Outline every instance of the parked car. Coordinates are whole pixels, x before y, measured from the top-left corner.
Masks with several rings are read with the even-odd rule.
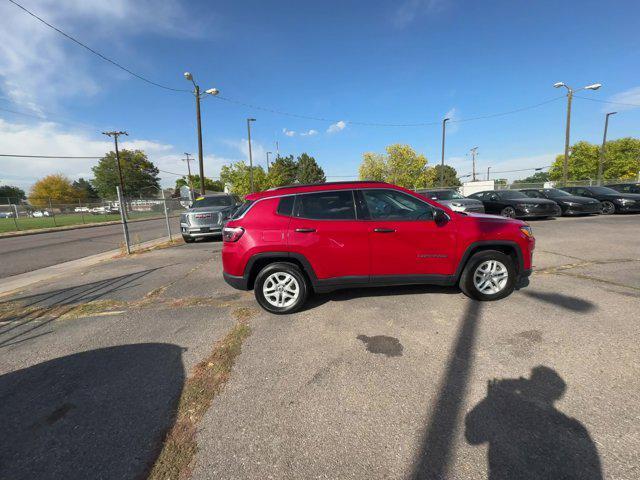
[[[225,193],[218,193],[197,197],[186,213],[181,214],[180,219],[180,224],[182,236],[186,243],[192,243],[198,238],[217,236],[221,236],[223,226],[237,207],[242,203],[238,196]]]
[[[577,196],[592,198],[600,201],[602,205],[602,214],[608,215],[608,214],[632,212],[640,212],[640,194],[631,194],[621,193],[608,187],[598,186],[590,186],[588,187],[564,187],[561,189]]]
[[[15,216],[13,212],[9,211],[0,211],[0,218],[12,218]]]
[[[614,184],[607,185],[605,186],[622,193],[640,194],[640,183],[618,183],[620,184]]]
[[[602,204],[598,200],[584,197],[576,196],[562,190],[554,188],[542,188],[540,189],[524,189],[520,190],[529,197],[534,198],[543,198],[551,200],[555,202],[560,206],[562,215],[577,215],[600,214],[602,209]]]
[[[452,189],[418,189],[417,192],[443,205],[445,205],[454,211],[459,212],[469,212],[484,213],[485,211],[484,207],[481,201],[464,197],[463,195]]]
[[[32,218],[33,217],[38,218],[47,217],[51,216],[50,212],[45,210],[42,211],[36,210],[31,213]]]
[[[117,210],[114,212],[111,206],[99,206],[97,207],[91,208],[90,212],[94,215],[105,215],[113,213],[118,213],[117,212]]]
[[[503,190],[493,191],[485,191],[474,193],[468,197],[479,200],[483,203],[486,213],[498,214],[504,217],[513,218],[532,218],[536,217],[541,218],[559,216],[561,215],[561,210],[557,203],[551,200],[545,199],[531,198],[521,191],[511,190]]]
[[[224,279],[233,287],[243,290],[253,289],[258,302],[264,309],[277,314],[294,312],[302,307],[311,292],[325,292],[341,288],[409,284],[459,285],[464,293],[479,300],[496,300],[509,296],[521,278],[530,276],[535,241],[530,227],[522,221],[474,213],[461,214],[407,189],[382,182],[334,182],[330,183],[283,187],[249,195],[224,228],[222,255]]]

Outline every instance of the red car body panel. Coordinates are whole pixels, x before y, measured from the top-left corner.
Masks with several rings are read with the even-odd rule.
[[[518,258],[520,275],[530,274],[535,240],[519,230],[526,222],[485,214],[457,213],[442,205],[413,191],[381,182],[355,182],[281,188],[248,195],[245,199],[254,202],[242,217],[228,221],[227,227],[242,227],[245,233],[235,242],[224,242],[222,252],[223,267],[226,281],[239,288],[250,288],[250,267],[256,259],[266,256],[277,258],[293,258],[304,263],[304,267],[314,284],[324,280],[344,279],[346,284],[365,283],[371,279],[407,277],[407,283],[421,283],[415,279],[442,278],[444,283],[454,284],[473,248],[486,248],[491,245],[514,248]],[[438,226],[434,220],[409,221],[353,220],[314,220],[283,215],[276,213],[281,196],[331,190],[397,189],[398,190],[421,200],[445,212],[451,220]],[[392,232],[375,232],[376,228]]]

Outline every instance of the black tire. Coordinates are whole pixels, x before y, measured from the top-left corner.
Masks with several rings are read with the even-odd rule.
[[[498,300],[506,297],[512,293],[515,288],[517,279],[517,274],[515,266],[511,257],[501,252],[492,250],[485,250],[472,255],[466,264],[460,278],[459,285],[461,290],[469,297],[477,300],[486,301]],[[488,260],[496,260],[503,264],[508,273],[507,281],[502,290],[494,294],[489,294],[481,292],[475,285],[474,280],[474,275],[478,267]]]
[[[254,286],[254,292],[256,299],[262,308],[272,313],[279,314],[287,314],[296,312],[303,306],[307,299],[309,294],[310,288],[307,278],[297,265],[285,262],[277,262],[265,266],[257,275]],[[265,283],[274,274],[279,273],[286,274],[292,276],[297,283],[297,297],[293,303],[282,307],[274,305],[266,298],[263,290]]]
[[[182,237],[185,243],[194,243],[196,239],[190,236],[182,235]]]
[[[503,208],[501,212],[501,216],[509,218],[515,218],[516,216],[516,212],[514,208],[510,206],[508,206]]]
[[[616,213],[616,207],[614,203],[606,200],[602,201],[602,208],[601,213],[604,215],[610,215]]]

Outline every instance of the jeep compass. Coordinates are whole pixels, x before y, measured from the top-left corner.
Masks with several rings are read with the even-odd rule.
[[[224,228],[222,256],[225,281],[233,287],[244,290],[254,290],[257,301],[265,309],[274,313],[291,313],[301,308],[311,292],[325,292],[342,288],[417,284],[458,285],[466,295],[479,300],[497,300],[509,295],[522,277],[530,275],[535,241],[529,226],[520,220],[481,214],[457,212],[417,193],[388,183],[367,181],[288,186],[248,195],[244,204],[236,210]]]

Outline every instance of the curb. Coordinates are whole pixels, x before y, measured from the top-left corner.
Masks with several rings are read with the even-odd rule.
[[[30,285],[76,271],[108,260],[112,260],[123,252],[118,249],[66,262],[25,273],[3,278],[0,287],[0,298]],[[132,252],[133,254],[137,250],[151,247],[169,241],[169,237],[166,236],[136,245]],[[128,258],[126,256],[117,258]]]
[[[0,233],[0,240],[4,238],[13,238],[17,237],[57,232],[80,229],[101,227],[105,226],[120,225],[123,223],[119,220],[116,221],[100,222],[84,224],[55,227],[39,229],[35,229],[4,233]],[[128,224],[154,220],[164,220],[164,217],[158,217],[154,218],[149,218],[133,220],[127,222]],[[168,218],[179,218],[176,216],[171,216]]]

